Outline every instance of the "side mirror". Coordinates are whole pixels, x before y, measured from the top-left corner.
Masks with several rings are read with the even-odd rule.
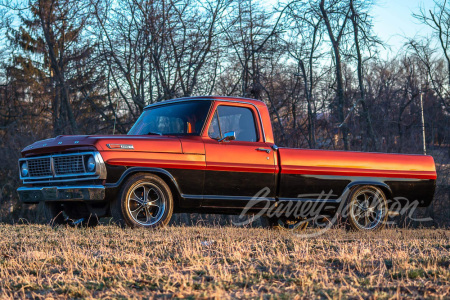
[[[230,132],[225,132],[222,138],[218,140],[219,142],[235,140],[236,139],[236,135],[234,131],[228,131]]]

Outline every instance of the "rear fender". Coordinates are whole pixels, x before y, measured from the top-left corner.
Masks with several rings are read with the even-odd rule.
[[[382,190],[385,194],[386,198],[389,199],[392,197],[392,191],[390,187],[385,183],[381,181],[371,180],[359,180],[351,182],[347,185],[339,199],[342,201],[346,201],[350,193],[353,189],[354,188],[358,186],[370,185],[378,187],[382,189]]]

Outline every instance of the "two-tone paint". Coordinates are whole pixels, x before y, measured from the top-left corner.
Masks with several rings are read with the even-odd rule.
[[[270,201],[324,201],[317,196],[324,192],[333,194],[326,201],[337,203],[343,200],[342,196],[353,186],[367,184],[380,186],[389,198],[404,198],[410,201],[418,200],[421,206],[428,206],[433,198],[436,176],[435,166],[432,156],[372,153],[281,148],[275,145],[269,111],[263,102],[251,99],[224,97],[194,97],[167,101],[148,106],[146,109],[182,101],[210,101],[211,106],[200,136],[139,136],[123,135],[101,136],[59,136],[55,138],[37,142],[25,148],[22,152],[23,158],[55,153],[67,153],[85,151],[98,151],[106,165],[107,179],[90,183],[103,185],[106,190],[104,201],[115,197],[122,183],[131,175],[137,172],[148,172],[157,174],[167,181],[176,196],[176,211],[230,212],[239,211],[262,189],[269,188],[266,198]],[[251,110],[255,120],[258,137],[257,142],[246,142],[238,141],[220,142],[208,136],[208,129],[216,109],[221,105],[246,107]],[[120,144],[133,145],[130,149],[115,148],[110,146]],[[59,184],[54,182],[40,183],[40,186],[54,186]],[[64,182],[64,185],[80,185],[80,182]]]

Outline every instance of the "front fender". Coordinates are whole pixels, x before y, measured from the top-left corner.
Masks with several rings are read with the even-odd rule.
[[[115,188],[119,188],[124,181],[128,179],[127,178],[133,174],[140,172],[146,172],[156,174],[160,174],[165,176],[170,179],[171,182],[168,182],[168,184],[172,183],[179,195],[183,195],[176,180],[172,175],[171,173],[164,169],[159,168],[141,167],[131,167],[124,171],[121,176],[116,182],[112,183],[107,183],[106,182],[105,187],[113,189]]]

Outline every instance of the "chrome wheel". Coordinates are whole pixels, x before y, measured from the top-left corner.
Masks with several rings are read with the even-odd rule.
[[[129,193],[127,199],[127,210],[133,221],[141,225],[145,225],[146,226],[155,224],[160,221],[165,211],[166,199],[163,192],[161,191],[159,187],[152,183],[148,182],[143,182],[133,187],[134,188]]]
[[[373,230],[378,228],[382,226],[386,216],[387,211],[385,198],[381,191],[375,188],[371,187],[366,187],[356,191],[356,193],[354,194],[350,203],[350,212],[349,212],[351,220],[355,227],[360,230]]]

